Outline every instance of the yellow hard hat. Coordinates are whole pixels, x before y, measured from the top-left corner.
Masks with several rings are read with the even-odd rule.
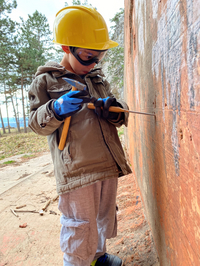
[[[98,12],[92,7],[77,5],[73,6],[69,6],[62,9],[56,14],[56,16],[53,27],[53,32],[54,38],[53,42],[62,45],[67,46],[71,46],[90,49],[99,50],[104,50],[118,46],[118,43],[113,41],[109,39],[108,29],[104,19],[99,12]]]

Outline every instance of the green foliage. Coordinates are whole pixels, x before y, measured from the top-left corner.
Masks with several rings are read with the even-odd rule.
[[[81,5],[81,1],[77,0],[73,0],[72,4],[75,5]]]
[[[17,39],[18,49],[16,51],[17,65],[18,73],[22,74],[23,69],[24,82],[30,83],[32,76],[36,71],[38,66],[45,64],[49,57],[53,54],[49,52],[52,47],[53,49],[50,38],[51,34],[47,20],[47,18],[36,10],[32,16],[28,14],[28,18],[26,21],[21,17],[21,24],[19,30],[19,35]]]
[[[88,5],[88,0],[85,0],[82,4],[80,0],[73,0],[72,3],[74,5]]]
[[[16,8],[17,4],[15,0],[0,0],[0,44],[1,42],[0,49],[0,93],[4,93],[5,94],[5,98],[6,108],[8,103],[9,98],[7,97],[6,90],[7,88],[6,84],[8,79],[10,79],[10,76],[15,67],[14,64],[15,64],[14,49],[15,51],[14,37],[16,30],[17,23],[11,20],[9,16],[9,15],[12,11],[12,9]]]
[[[72,5],[76,5],[89,6],[91,5],[92,6],[89,2],[88,4],[88,0],[86,0],[83,2],[79,0],[73,0],[72,3]],[[68,4],[69,3],[65,2],[65,6],[68,6]]]
[[[21,157],[25,159],[33,158],[36,156],[33,154],[26,154]]]
[[[114,48],[109,50],[106,57],[105,61],[109,62],[108,69],[108,71],[112,77],[112,86],[116,87],[121,88],[123,87],[123,83],[124,67],[124,47],[118,46]]]
[[[2,73],[5,67],[5,61],[8,68],[12,63],[13,65],[13,58],[12,53],[14,48],[13,45],[13,36],[16,30],[16,27],[17,23],[13,21],[9,18],[9,13],[11,13],[12,9],[17,7],[16,0],[10,1],[1,0],[0,3],[0,44],[1,42],[0,51],[0,70]]]
[[[51,40],[51,33],[47,19],[47,18],[36,10],[32,16],[28,15],[28,20],[21,19],[21,23],[17,23],[11,20],[8,15],[12,10],[14,8],[16,8],[16,0],[10,1],[0,0],[0,39],[1,43],[0,52],[0,71],[2,74],[0,77],[0,84],[3,84],[11,86],[11,84],[15,84],[15,88],[19,89],[18,86],[29,84],[32,80],[32,76],[36,71],[38,66],[45,64],[48,59],[52,58],[54,49],[53,44]]]
[[[7,165],[15,163],[17,161],[11,160],[9,161],[7,161],[2,164],[5,164]]]
[[[6,0],[0,0],[0,19],[2,19],[2,16],[6,14],[7,13],[11,13],[13,8],[16,8],[17,7],[17,3],[16,0],[10,0],[4,1]]]
[[[110,21],[114,23],[114,24],[111,28],[110,36],[111,40],[115,41],[119,43],[119,46],[116,47],[109,50],[108,51],[105,58],[103,62],[103,68],[105,67],[106,71],[106,75],[110,83],[111,83],[112,91],[116,96],[120,98],[122,94],[123,90],[124,64],[124,46],[123,29],[124,25],[123,20],[124,14],[124,10],[122,7],[119,12],[115,14],[114,19],[113,17]],[[122,41],[118,41],[119,35],[123,35],[122,36],[120,40]]]
[[[110,22],[113,22],[114,24],[115,25],[111,26],[111,33],[112,31],[111,35],[114,35],[116,30],[118,29],[120,21],[120,19],[124,14],[124,8],[120,8],[120,11],[116,13],[114,17],[111,19],[110,18]],[[113,38],[113,36],[110,37]]]
[[[120,127],[118,130],[118,135],[120,138],[123,134],[124,136],[124,127]]]
[[[24,121],[24,129],[26,133],[25,115],[26,117],[25,104],[25,99],[24,88],[30,84],[33,76],[39,66],[45,64],[49,59],[53,57],[54,47],[50,37],[52,37],[47,18],[36,10],[32,15],[28,15],[28,20],[21,19],[21,23],[16,23],[10,19],[9,14],[17,5],[16,0],[0,0],[0,40],[1,44],[0,49],[0,93],[4,93],[6,101],[6,108],[8,108],[7,102],[11,100],[16,121],[18,113],[14,105],[13,95],[16,94],[20,89]],[[7,109],[7,114],[9,113]]]

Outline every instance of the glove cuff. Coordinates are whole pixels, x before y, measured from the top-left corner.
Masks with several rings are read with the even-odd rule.
[[[56,117],[57,120],[62,121],[64,118],[56,113],[56,112],[54,108],[54,105],[55,101],[54,99],[51,103],[50,108],[53,112],[55,117]]]

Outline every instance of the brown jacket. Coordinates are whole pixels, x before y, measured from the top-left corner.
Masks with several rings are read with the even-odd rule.
[[[131,170],[126,161],[125,157],[117,132],[116,128],[124,124],[127,126],[128,118],[127,114],[120,116],[124,119],[118,119],[118,121],[109,121],[102,118],[98,118],[94,111],[87,108],[87,104],[83,104],[82,109],[80,110],[71,117],[71,122],[65,147],[63,151],[58,150],[59,141],[61,136],[64,121],[57,118],[52,110],[52,102],[71,89],[70,85],[61,78],[64,76],[81,82],[87,84],[88,89],[91,96],[104,98],[108,96],[113,96],[110,91],[108,82],[104,80],[104,77],[100,69],[93,70],[85,76],[84,80],[79,76],[67,71],[65,68],[54,62],[50,62],[43,66],[39,67],[36,73],[36,76],[31,85],[29,90],[30,110],[29,127],[38,134],[47,136],[54,166],[58,194],[62,194],[93,183],[97,181],[128,174]],[[129,108],[124,102],[119,102],[125,108]]]

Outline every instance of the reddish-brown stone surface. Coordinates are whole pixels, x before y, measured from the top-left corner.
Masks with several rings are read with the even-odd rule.
[[[200,44],[200,0],[154,0],[150,1],[142,0],[125,0],[125,70],[124,85],[126,98],[131,110],[155,113],[156,118],[139,115],[131,115],[127,131],[127,145],[130,159],[142,196],[148,221],[149,221],[162,266],[200,266],[200,260],[200,137]]]
[[[33,213],[19,212],[17,217],[9,210],[25,204],[27,205],[20,210],[33,210],[40,211],[47,201],[56,195],[55,179],[53,175],[53,169],[52,164],[46,165],[44,169],[33,175],[0,195],[0,215],[1,219],[0,230],[0,266],[53,266],[62,265],[62,253],[59,246],[60,222],[60,214],[57,208],[57,201],[51,202],[43,216],[41,216],[37,213]],[[108,252],[120,256],[123,260],[123,265],[130,266],[157,266],[159,265],[150,230],[146,220],[141,202],[140,194],[133,175],[120,177],[119,184],[117,202],[119,207],[118,214],[118,235],[116,238],[109,240],[107,244]],[[26,227],[22,228],[18,226],[26,224]],[[17,173],[17,166],[15,168]]]
[[[139,190],[137,186],[136,181],[134,175],[129,175],[120,178],[118,191],[117,202],[119,210],[118,211],[118,236],[114,239],[108,240],[108,251],[116,255],[117,255],[123,259],[123,265],[132,266],[151,266],[149,265],[159,266],[158,260],[150,229],[146,219],[144,215],[144,209],[143,209]]]

